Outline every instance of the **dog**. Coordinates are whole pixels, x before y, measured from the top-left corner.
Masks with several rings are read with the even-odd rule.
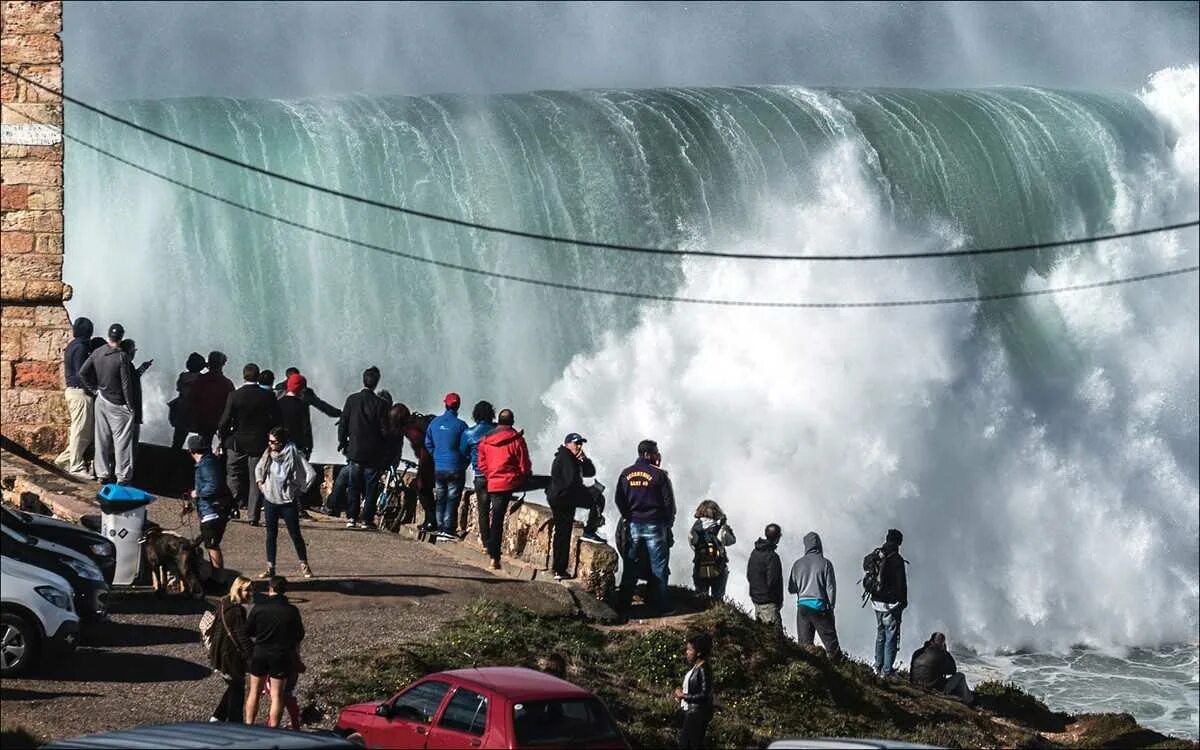
[[[144,557],[151,574],[151,584],[156,594],[161,596],[167,593],[172,578],[179,584],[181,591],[197,598],[204,598],[203,583],[200,576],[200,537],[192,540],[175,533],[163,530],[157,523],[147,521],[140,542]]]

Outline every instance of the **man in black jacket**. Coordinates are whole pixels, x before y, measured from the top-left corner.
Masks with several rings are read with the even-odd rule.
[[[137,431],[137,425],[141,422],[140,401],[135,390],[137,375],[128,357],[120,346],[126,332],[121,324],[115,323],[109,326],[106,345],[95,349],[79,369],[78,376],[84,388],[97,392],[94,420],[95,454],[94,458],[96,474],[102,483],[128,484],[133,477]]]
[[[347,397],[338,426],[338,447],[348,460],[344,471],[348,472],[347,506],[348,516],[347,528],[361,528],[374,529],[375,497],[376,478],[386,456],[384,431],[389,405],[374,392],[380,381],[380,370],[372,365],[362,373],[363,389]]]
[[[878,564],[880,585],[871,598],[877,621],[877,635],[875,653],[875,671],[878,675],[886,677],[894,674],[894,665],[898,650],[902,615],[908,604],[906,572],[905,568],[906,562],[898,552],[903,540],[903,533],[896,529],[889,529],[883,545],[871,553],[864,562],[864,570],[872,558],[881,559]]]
[[[280,576],[272,576],[269,580],[269,599],[254,606],[247,617],[246,634],[254,644],[250,664],[251,683],[246,705],[246,724],[254,724],[257,715],[258,699],[265,680],[270,679],[271,701],[267,726],[277,727],[283,715],[286,682],[296,671],[299,660],[298,649],[305,636],[305,631],[299,611],[285,596],[287,580]]]
[[[553,536],[552,569],[556,581],[568,578],[568,565],[571,535],[577,507],[593,507],[591,492],[583,485],[583,478],[595,477],[596,471],[593,461],[585,455],[583,447],[587,440],[578,433],[572,432],[565,437],[563,445],[558,448],[552,463],[550,484],[546,491],[548,501],[553,513],[554,529]]]
[[[774,625],[781,633],[783,628],[781,616],[783,597],[782,564],[776,550],[781,537],[781,527],[776,524],[770,524],[765,528],[764,537],[757,540],[748,561],[747,576],[749,584],[749,593],[755,608],[755,614],[758,621]]]
[[[341,411],[335,406],[319,398],[315,392],[305,382],[304,388],[299,394],[304,404],[309,407],[314,408],[329,417],[336,419],[341,416]],[[301,375],[299,369],[293,366],[286,369],[284,378],[274,385],[274,391],[278,397],[282,397],[286,391],[289,378],[294,375]]]
[[[670,549],[673,545],[673,527],[676,515],[676,505],[671,482],[667,472],[660,468],[662,457],[656,441],[644,440],[638,444],[638,460],[622,472],[618,480],[614,501],[622,517],[627,521],[629,529],[617,606],[619,613],[629,609],[635,583],[648,562],[649,568],[649,591],[653,607],[664,616],[671,611],[668,590]]]
[[[218,424],[218,434],[226,454],[227,483],[240,508],[249,508],[251,525],[258,526],[262,508],[262,498],[252,474],[266,448],[269,430],[281,424],[282,417],[277,400],[272,391],[262,388],[259,383],[260,369],[255,363],[249,363],[243,367],[243,384],[229,395],[221,418]]]
[[[956,663],[952,655],[948,652],[945,635],[939,632],[934,632],[926,643],[912,655],[910,666],[910,681],[917,686],[955,696],[968,705],[974,704],[974,696],[963,674],[958,672]]]

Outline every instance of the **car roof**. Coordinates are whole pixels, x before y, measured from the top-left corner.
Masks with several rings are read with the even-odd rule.
[[[586,698],[593,697],[590,692],[569,682],[540,671],[519,667],[480,667],[455,670],[430,675],[431,680],[441,676],[449,677],[468,686],[473,685],[487,689],[511,700],[522,701],[569,698]]]
[[[130,750],[154,749],[169,750],[187,750],[203,748],[245,748],[249,750],[282,749],[352,748],[356,746],[330,733],[310,733],[223,722],[215,723],[182,722],[171,724],[143,726],[53,742],[43,746],[43,750],[126,748]]]

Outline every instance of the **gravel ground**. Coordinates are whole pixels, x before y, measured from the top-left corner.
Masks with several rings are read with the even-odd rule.
[[[286,530],[280,529],[278,569],[291,583],[290,599],[301,609],[307,632],[303,653],[310,670],[318,670],[330,658],[384,643],[412,643],[435,637],[440,624],[457,616],[465,605],[479,598],[503,600],[546,612],[573,612],[575,605],[566,588],[555,584],[512,580],[450,557],[426,543],[407,541],[392,534],[347,529],[320,516],[302,524],[315,579],[302,579]],[[147,590],[114,590],[109,621],[85,629],[83,646],[71,657],[49,664],[28,679],[5,679],[0,686],[0,708],[5,726],[20,725],[47,740],[149,723],[208,719],[224,685],[211,671],[199,641],[198,622],[206,604],[176,595],[159,599]],[[264,569],[264,530],[238,521],[230,524],[223,544],[227,566],[255,576]],[[178,501],[162,500],[154,505],[151,517],[166,528],[178,525]],[[196,535],[194,523],[179,533]]]

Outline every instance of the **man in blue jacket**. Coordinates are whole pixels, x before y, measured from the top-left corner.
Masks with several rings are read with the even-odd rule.
[[[447,394],[444,400],[446,411],[430,423],[425,435],[425,447],[433,457],[435,472],[434,494],[435,498],[438,536],[443,539],[457,541],[456,527],[457,511],[464,487],[467,456],[462,449],[462,437],[467,428],[466,423],[458,418],[458,410],[461,404],[459,394],[451,392]]]
[[[620,474],[615,495],[615,504],[629,529],[625,563],[622,573],[617,610],[623,612],[629,608],[634,586],[645,563],[649,563],[651,604],[661,615],[669,613],[668,589],[670,548],[673,544],[673,526],[676,514],[676,505],[670,478],[660,466],[662,457],[654,440],[642,440],[638,446],[638,460]]]
[[[474,474],[473,481],[475,493],[474,497],[477,509],[477,521],[481,544],[486,547],[489,537],[489,523],[490,507],[487,489],[487,480],[478,465],[478,448],[480,441],[496,427],[494,406],[489,401],[480,401],[474,407],[472,417],[475,424],[463,432],[460,445],[461,452],[468,457]]]

